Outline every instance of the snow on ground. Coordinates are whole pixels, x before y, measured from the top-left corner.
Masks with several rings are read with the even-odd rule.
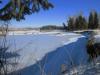
[[[94,36],[94,39],[95,43],[100,43],[100,34],[98,34]]]
[[[92,62],[85,65],[80,65],[71,69],[70,71],[62,75],[100,75],[100,56],[98,57]]]
[[[86,64],[87,62],[88,57],[86,51],[86,45],[87,41],[86,36],[78,34],[72,33],[65,33],[61,32],[63,33],[49,34],[44,34],[46,33],[31,35],[14,35],[16,36],[10,35],[9,34],[8,39],[10,46],[10,47],[9,51],[14,52],[15,52],[19,55],[17,60],[18,62],[17,69],[21,74],[22,75],[42,75],[39,73],[43,73],[43,75],[45,75],[45,73],[49,75],[49,74],[54,75],[61,75],[61,71],[62,69],[61,67],[63,64],[68,66],[66,66],[67,68],[65,69],[69,70],[72,66],[76,66],[80,64]],[[41,70],[42,68],[42,72]]]

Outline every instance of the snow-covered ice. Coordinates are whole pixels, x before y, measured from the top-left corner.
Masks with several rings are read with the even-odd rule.
[[[18,58],[18,62],[17,69],[21,74],[22,75],[41,75],[40,73],[43,73],[49,75],[49,74],[54,75],[60,75],[61,73],[61,65],[65,64],[67,68],[68,69],[69,69],[73,66],[76,66],[80,64],[86,64],[87,62],[88,56],[86,52],[86,46],[87,40],[85,35],[78,34],[72,33],[63,33],[63,32],[61,33],[45,34],[41,33],[43,34],[23,35],[14,35],[16,36],[10,35],[9,34],[8,39],[10,46],[10,47],[9,51],[14,52],[15,52],[19,55]],[[42,68],[42,72],[41,71]]]

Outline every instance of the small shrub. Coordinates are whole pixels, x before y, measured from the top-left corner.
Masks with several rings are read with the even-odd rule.
[[[100,54],[100,43],[95,43],[94,46],[97,56],[99,56]]]
[[[89,55],[89,59],[93,59],[100,55],[100,43],[94,43],[94,41],[93,40],[89,40],[87,46],[87,52]]]
[[[89,59],[93,59],[93,58],[97,57],[97,55],[95,49],[94,44],[92,40],[89,40],[87,46],[87,52],[89,55]]]

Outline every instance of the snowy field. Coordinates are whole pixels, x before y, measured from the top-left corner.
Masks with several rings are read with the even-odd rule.
[[[87,39],[85,35],[78,34],[72,33],[62,32],[58,32],[56,33],[43,33],[27,35],[10,35],[7,37],[10,48],[9,47],[9,52],[13,52],[13,54],[9,56],[9,60],[14,60],[18,63],[17,66],[14,66],[13,70],[17,70],[21,75],[61,75],[63,69],[69,70],[73,67],[75,67],[79,65],[83,65],[87,64],[88,55],[87,55],[86,51],[86,47]]]

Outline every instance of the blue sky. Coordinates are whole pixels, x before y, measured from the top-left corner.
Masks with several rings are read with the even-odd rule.
[[[25,17],[26,19],[19,22],[17,22],[14,20],[11,21],[11,26],[22,27],[39,27],[45,25],[62,25],[63,22],[66,22],[69,16],[77,15],[81,12],[82,12],[84,16],[88,16],[88,15],[91,10],[96,10],[99,14],[100,12],[100,0],[49,0],[49,2],[53,3],[54,7],[54,8],[47,11],[43,11],[41,8],[41,11],[39,13],[35,13],[31,15],[26,15]],[[4,0],[6,1],[8,0]]]

